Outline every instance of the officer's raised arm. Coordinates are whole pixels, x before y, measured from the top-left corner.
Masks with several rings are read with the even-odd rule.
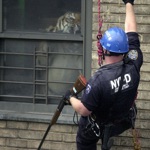
[[[125,32],[137,32],[137,26],[136,19],[134,11],[134,6],[133,8],[134,2],[134,0],[123,0],[124,4],[125,2],[126,7],[126,11],[125,26]]]

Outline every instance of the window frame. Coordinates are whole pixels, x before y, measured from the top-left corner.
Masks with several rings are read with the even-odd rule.
[[[52,34],[47,33],[43,33],[25,32],[6,32],[8,31],[3,32],[2,29],[2,0],[0,0],[0,38],[3,39],[10,38],[21,39],[50,40],[65,40],[70,41],[68,40],[79,41],[83,41],[83,53],[84,51],[83,60],[83,68],[84,72],[83,73],[87,79],[91,76],[91,64],[92,36],[92,0],[81,0],[82,4],[81,8],[82,14],[82,18],[84,18],[81,23],[83,28],[82,27],[81,35],[83,36],[75,35],[70,35],[60,34],[50,33]],[[58,105],[54,104],[47,105],[45,104],[36,104],[30,103],[32,104],[24,103],[20,103],[14,102],[16,103],[4,102],[0,102],[0,113],[1,119],[10,120],[29,121],[44,122],[48,122],[52,118],[55,111]],[[71,106],[65,106],[60,117],[58,121],[58,123],[62,123],[71,124],[73,123],[72,119],[74,112]],[[48,110],[46,111],[50,113],[44,113],[43,110]]]
[[[2,31],[2,0],[0,0],[0,34]]]

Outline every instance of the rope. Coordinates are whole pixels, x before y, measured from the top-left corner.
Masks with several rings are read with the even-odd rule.
[[[138,134],[137,130],[133,128],[132,131],[133,138],[134,150],[141,150],[141,148],[140,143],[138,138]]]
[[[101,4],[100,0],[98,0],[98,23],[99,27],[97,37],[97,43],[98,51],[97,49],[98,57],[98,64],[101,66],[103,63],[103,49],[99,41],[102,37],[102,35],[101,30],[103,21],[100,14],[100,8]]]
[[[133,136],[133,144],[134,144],[134,150],[141,150],[141,145],[139,140],[139,134],[138,134],[138,130],[135,128],[135,122],[133,123],[133,121],[131,120],[132,121],[132,136]],[[135,97],[135,101],[137,99],[137,96],[138,96],[138,91]],[[132,117],[131,119],[133,119]],[[135,118],[137,118],[135,117]],[[135,103],[135,102],[134,103]],[[133,117],[133,116],[132,116]]]

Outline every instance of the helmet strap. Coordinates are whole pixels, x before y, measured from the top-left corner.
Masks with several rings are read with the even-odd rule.
[[[103,58],[102,56],[103,60],[105,60],[105,56],[104,51],[103,49]]]
[[[123,55],[123,53],[116,53],[110,52],[106,50],[104,53],[104,56],[116,56]]]
[[[106,50],[105,50],[103,54],[105,55],[103,56],[112,56],[112,54]]]

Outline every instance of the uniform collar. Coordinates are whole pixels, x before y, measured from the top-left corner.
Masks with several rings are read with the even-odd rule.
[[[116,63],[104,65],[100,67],[100,69],[103,68],[111,68],[123,65],[123,63],[125,62],[121,61]]]

